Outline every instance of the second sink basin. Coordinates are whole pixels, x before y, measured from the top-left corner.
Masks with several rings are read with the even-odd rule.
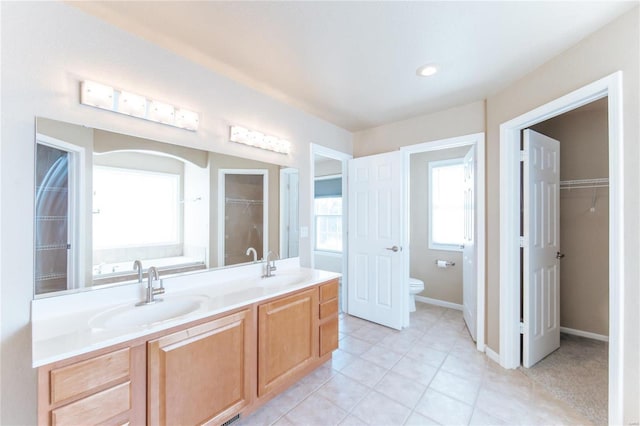
[[[310,273],[302,273],[295,271],[297,272],[275,272],[273,276],[267,277],[263,277],[257,282],[259,286],[277,287],[281,288],[296,285],[308,281],[310,277]]]
[[[155,325],[163,322],[180,318],[202,309],[209,297],[200,295],[192,295],[188,296],[178,296],[168,297],[151,305],[135,306],[132,304],[121,305],[117,307],[104,311],[96,315],[89,320],[89,326],[93,329],[124,329]]]

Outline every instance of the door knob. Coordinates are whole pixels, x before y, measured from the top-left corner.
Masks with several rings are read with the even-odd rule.
[[[557,251],[556,258],[557,259],[561,259],[565,257],[565,254],[558,252]]]
[[[395,252],[397,252],[401,249],[399,247],[394,245],[393,247],[389,247],[385,249],[388,250]]]

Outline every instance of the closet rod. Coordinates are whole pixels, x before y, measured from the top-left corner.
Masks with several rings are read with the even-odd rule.
[[[596,179],[584,179],[570,180],[560,181],[560,189],[571,189],[592,188],[609,187],[609,178],[598,178]]]
[[[247,199],[230,198],[226,198],[226,203],[239,204],[263,204],[264,202],[263,200]]]

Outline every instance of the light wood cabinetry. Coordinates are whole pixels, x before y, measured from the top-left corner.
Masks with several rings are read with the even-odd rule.
[[[252,397],[252,372],[255,372],[255,345],[251,310],[248,309],[190,328],[148,342],[148,392],[147,397],[149,425],[170,425],[221,424],[251,403]]]
[[[314,288],[289,296],[280,298],[274,301],[260,305],[258,309],[258,396],[262,396],[272,391],[288,386],[296,376],[317,358],[318,332],[318,290]]]
[[[319,315],[319,356],[322,357],[327,354],[338,348],[338,279],[319,285],[319,300],[320,304]]]
[[[38,371],[39,391],[38,421],[40,425],[52,425],[57,426],[87,424],[119,425],[127,423],[134,425],[145,425],[145,395],[146,373],[145,349],[144,345],[105,349],[90,356],[79,357],[42,367]]]
[[[38,413],[40,425],[168,425],[221,424],[239,414],[246,416],[330,358],[332,351],[338,347],[338,280],[334,280],[243,307],[234,311],[199,320],[94,352],[38,368]]]

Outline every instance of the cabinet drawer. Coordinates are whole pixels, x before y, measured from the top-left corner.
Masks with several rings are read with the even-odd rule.
[[[338,317],[330,320],[320,326],[320,350],[319,355],[322,356],[338,348]]]
[[[54,404],[115,381],[128,378],[130,373],[130,352],[129,347],[94,358],[67,366],[55,369],[50,372],[51,386],[51,403]]]
[[[332,299],[337,298],[338,294],[338,281],[334,279],[334,281],[324,284],[320,286],[320,303],[325,302]]]
[[[131,408],[131,382],[126,382],[75,402],[52,411],[51,416],[52,425],[57,426],[89,424],[101,424],[114,417],[125,412]]]
[[[320,304],[320,311],[319,309],[320,315],[320,319],[324,319],[336,314],[338,311],[338,299],[334,299]]]

